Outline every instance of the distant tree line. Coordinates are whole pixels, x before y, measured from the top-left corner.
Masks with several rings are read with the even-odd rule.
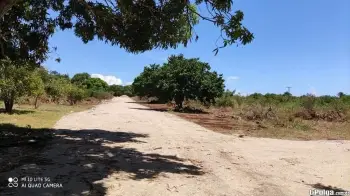
[[[93,78],[87,73],[78,73],[71,78],[66,74],[61,74],[56,71],[49,71],[42,67],[33,66],[25,62],[17,61],[12,61],[8,59],[3,59],[0,63],[0,100],[4,101],[5,112],[12,113],[14,104],[19,101],[20,98],[29,97],[33,99],[33,104],[35,108],[39,107],[40,101],[43,97],[48,98],[50,102],[56,103],[67,102],[71,105],[76,104],[86,98],[93,97],[99,100],[108,99],[114,96],[119,96],[125,94],[129,96],[132,96],[131,86],[123,86],[113,85],[109,86],[106,82],[98,78]]]

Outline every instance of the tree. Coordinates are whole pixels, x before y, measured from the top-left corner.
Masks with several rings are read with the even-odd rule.
[[[60,100],[67,95],[69,88],[70,82],[63,78],[51,78],[50,82],[47,84],[46,89],[45,89],[47,93],[52,99],[52,100],[58,104],[59,104]]]
[[[50,71],[50,72],[49,76],[52,78],[59,79],[67,80],[65,81],[70,82],[70,79],[68,74],[62,74],[56,71]]]
[[[5,109],[6,113],[12,113],[14,103],[16,99],[20,97],[28,94],[30,90],[31,77],[32,77],[31,67],[29,67],[27,63],[23,62],[15,62],[8,59],[2,59],[0,62],[0,99],[4,101]]]
[[[131,97],[132,95],[133,97],[133,92],[132,85],[128,85],[124,86],[120,85],[110,85],[108,89],[108,91],[113,93],[114,96],[119,96],[126,95]]]
[[[108,88],[108,84],[106,82],[99,78],[90,78],[86,81],[86,85],[87,89],[89,89],[95,91],[106,91]]]
[[[16,0],[3,0],[1,1],[0,2],[0,17],[2,18],[11,8],[16,2]]]
[[[38,64],[46,59],[50,50],[48,43],[49,37],[53,35],[58,28],[62,30],[73,29],[74,33],[85,43],[97,38],[113,45],[118,45],[129,52],[138,53],[157,48],[175,48],[180,44],[186,46],[194,37],[196,41],[200,37],[195,33],[194,28],[200,20],[209,21],[221,30],[219,37],[222,41],[214,50],[215,54],[220,49],[228,45],[240,43],[244,45],[253,41],[253,34],[241,24],[245,15],[239,10],[232,12],[232,0],[213,1],[209,0],[185,1],[162,1],[149,0],[145,1],[111,0],[100,1],[82,0],[1,0],[0,5],[0,18],[1,22],[0,49],[1,58],[8,57],[13,60],[23,59]],[[201,5],[205,5],[208,10],[207,14],[198,13],[197,7]],[[49,11],[54,14],[47,14]]]
[[[34,108],[37,109],[38,107],[38,100],[45,92],[45,88],[43,80],[42,81],[41,76],[40,74],[37,70],[33,72],[31,78],[30,76],[29,87],[29,94],[34,97],[35,101],[34,102]]]
[[[289,92],[287,91],[283,93],[283,96],[291,97],[293,95]]]
[[[70,103],[70,105],[74,105],[75,104],[79,101],[83,100],[86,96],[86,91],[83,89],[82,89],[75,85],[71,84],[68,87],[67,96],[68,100]]]
[[[133,84],[134,90],[136,94],[149,97],[154,96],[166,101],[174,100],[178,109],[183,108],[183,100],[196,99],[204,103],[215,103],[215,98],[222,95],[224,91],[224,80],[221,75],[210,71],[210,67],[208,63],[201,62],[198,58],[187,59],[182,55],[177,56],[172,56],[168,58],[168,62],[161,67],[157,65],[152,65],[144,70],[135,80]]]
[[[162,90],[161,87],[161,81],[163,81],[164,76],[162,72],[161,66],[157,64],[152,64],[149,66],[144,68],[144,70],[139,76],[135,78],[133,84],[132,83],[133,92],[135,92],[135,95],[142,97],[157,97],[159,102],[164,102],[170,99],[169,94]]]
[[[85,72],[83,73],[79,73],[75,74],[71,80],[71,83],[76,85],[82,87],[86,88],[87,81],[91,78],[90,74],[89,74]]]
[[[123,86],[123,95],[129,96],[129,97],[133,96],[133,92],[132,85],[127,85]]]
[[[120,96],[124,94],[124,90],[123,86],[119,85],[110,85],[108,89],[108,91],[112,92],[114,96]]]
[[[52,76],[50,75],[49,71],[42,66],[40,66],[40,67],[36,69],[37,73],[40,77],[44,83],[45,84],[49,83],[50,80]]]
[[[342,92],[340,92],[337,94],[339,98],[341,98],[345,96],[346,94]]]
[[[49,9],[47,1],[33,0],[26,1],[24,0],[5,0],[0,5],[0,11],[2,6],[6,6],[6,4],[10,4],[12,8],[7,14],[0,18],[0,59],[9,58],[14,61],[21,60],[38,65],[48,57],[49,50],[48,41],[49,37],[52,36],[55,30],[56,23],[54,18],[52,18],[47,14]],[[48,4],[58,4],[53,2]]]

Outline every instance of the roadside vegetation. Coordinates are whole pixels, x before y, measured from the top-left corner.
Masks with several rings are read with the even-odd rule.
[[[145,102],[143,104],[157,111],[171,111],[184,118],[211,129],[223,133],[245,135],[260,137],[309,140],[322,139],[350,139],[350,96],[340,92],[334,96],[315,96],[311,94],[300,96],[294,96],[288,92],[281,94],[275,94],[269,93],[265,94],[255,93],[247,96],[243,96],[233,91],[224,91],[224,81],[221,75],[215,72],[210,72],[210,66],[206,63],[199,61],[199,59],[185,59],[182,54],[178,56],[171,56],[163,66],[154,64],[146,67],[142,73],[136,78],[133,84],[133,93],[138,96],[136,100]]]
[[[113,85],[109,86],[106,82],[98,78],[93,78],[87,73],[78,73],[71,78],[66,74],[62,74],[55,71],[49,71],[42,67],[37,67],[21,62],[14,62],[8,59],[3,59],[0,64],[0,122],[14,124],[22,127],[45,128],[50,128],[64,115],[73,112],[81,111],[90,108],[104,100],[111,99],[114,95],[119,96],[125,94],[131,96],[131,86],[123,86]]]
[[[143,72],[133,81],[133,91],[137,96],[146,97],[156,97],[158,102],[169,102],[174,101],[175,106],[178,111],[184,110],[183,104],[185,100],[197,100],[206,105],[215,104],[215,98],[221,96],[224,91],[224,79],[217,72],[209,70],[211,69],[208,63],[202,62],[195,58],[187,59],[182,55],[170,56],[167,63],[162,66],[155,64],[145,67]]]

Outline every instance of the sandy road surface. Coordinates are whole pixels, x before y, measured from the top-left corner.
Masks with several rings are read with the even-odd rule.
[[[343,189],[350,190],[350,142],[344,141],[291,141],[256,138],[240,138],[216,133],[168,113],[149,110],[145,107],[132,102],[130,98],[124,97],[115,98],[108,103],[100,105],[91,110],[65,116],[56,124],[55,128],[60,129],[57,135],[60,139],[53,141],[50,147],[44,150],[38,159],[42,159],[43,164],[30,164],[12,172],[13,175],[28,175],[49,176],[52,182],[63,183],[64,187],[57,189],[32,189],[20,190],[18,194],[35,195],[45,194],[50,195],[126,195],[135,196],[158,195],[162,196],[171,195],[197,196],[222,195],[279,195],[302,196],[309,195],[309,190],[313,189],[311,185],[319,183],[338,187]]]

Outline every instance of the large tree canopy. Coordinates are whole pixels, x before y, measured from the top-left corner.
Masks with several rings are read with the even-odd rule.
[[[78,86],[86,88],[87,81],[91,78],[90,74],[89,74],[85,72],[83,73],[79,73],[75,74],[71,80],[71,84],[72,83]]]
[[[91,89],[92,90],[97,91],[99,90],[104,91],[108,89],[108,84],[106,82],[99,78],[90,78],[82,85],[86,86],[87,89]]]
[[[42,92],[38,92],[41,90],[42,86],[35,84],[38,78],[34,73],[32,67],[27,64],[23,62],[13,62],[8,59],[0,59],[0,100],[4,100],[5,110],[6,112],[11,113],[15,100],[24,95],[35,94],[39,94]]]
[[[238,43],[246,44],[252,41],[253,35],[242,25],[243,15],[241,11],[232,12],[232,0],[197,0],[193,2],[186,0],[107,0],[0,0],[0,7],[0,50],[1,58],[8,57],[13,60],[22,59],[27,59],[36,63],[40,63],[46,59],[50,50],[48,46],[48,38],[54,34],[57,26],[62,30],[73,29],[76,36],[80,37],[85,43],[97,38],[113,45],[117,45],[133,53],[142,52],[156,48],[175,48],[180,44],[186,45],[194,36],[197,41],[198,37],[194,30],[194,26],[201,20],[209,21],[222,30],[220,36],[223,42],[214,51],[231,44]],[[197,12],[197,7],[203,3],[208,9],[207,16]]]
[[[224,91],[224,80],[221,75],[220,75],[215,72],[210,71],[210,67],[208,63],[201,62],[198,58],[185,59],[182,54],[178,56],[173,56],[169,57],[168,62],[162,66],[156,65],[152,65],[149,67],[145,67],[144,71],[134,80],[133,85],[134,91],[136,95],[148,97],[156,97],[163,101],[169,101],[174,100],[178,108],[182,108],[182,104],[184,100],[196,99],[205,103],[213,103],[216,97],[218,97],[222,95]]]

